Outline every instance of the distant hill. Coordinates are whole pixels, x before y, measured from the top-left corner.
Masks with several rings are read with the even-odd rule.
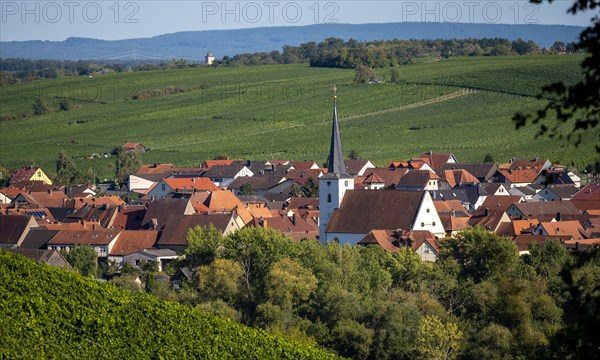
[[[151,358],[254,359],[335,359],[334,355],[310,346],[287,341],[279,337],[201,312],[174,302],[164,301],[147,294],[136,294],[59,269],[36,263],[20,255],[0,251],[0,330],[0,358],[55,358],[102,359],[117,358],[140,359]]]
[[[556,41],[571,42],[576,41],[584,27],[559,25],[521,25],[446,23],[426,23],[344,24],[322,24],[305,26],[269,27],[234,30],[221,30],[181,32],[146,38],[109,41],[84,38],[69,38],[60,42],[42,41],[0,42],[2,58],[17,58],[71,60],[106,60],[161,59],[183,58],[193,60],[202,60],[207,52],[213,52],[217,59],[242,53],[265,52],[281,50],[284,45],[296,45],[312,41],[321,41],[329,37],[338,37],[346,40],[352,38],[360,41],[402,39],[421,39],[426,40],[437,39],[492,38],[497,37],[512,40],[520,38],[534,41],[542,47],[549,47]]]

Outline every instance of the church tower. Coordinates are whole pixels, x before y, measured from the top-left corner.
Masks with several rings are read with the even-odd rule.
[[[323,176],[319,179],[319,208],[320,212],[319,219],[320,240],[324,245],[327,241],[331,241],[334,239],[328,239],[325,232],[329,221],[334,210],[339,208],[341,204],[346,191],[354,189],[354,178],[346,173],[343,155],[336,104],[337,100],[335,85],[334,88],[333,119],[330,150],[328,161],[328,173]]]

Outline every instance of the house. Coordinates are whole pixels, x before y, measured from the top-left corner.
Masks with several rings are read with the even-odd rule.
[[[63,221],[63,223],[80,223],[84,224],[88,223],[99,228],[111,228],[114,226],[114,222],[118,214],[119,207],[114,205],[98,205],[100,206],[93,205],[89,206],[87,205],[80,208],[66,217]]]
[[[170,249],[178,251],[183,250],[187,245],[186,239],[189,231],[197,227],[202,227],[212,225],[220,231],[222,235],[227,235],[242,227],[236,219],[237,215],[233,213],[227,214],[198,214],[174,216],[170,217],[165,225],[161,236],[155,246],[160,249]]]
[[[14,208],[49,208],[62,207],[68,199],[66,195],[61,191],[48,190],[43,192],[22,192],[17,196],[15,197],[11,203]]]
[[[488,195],[485,201],[481,204],[480,209],[486,209],[493,211],[499,211],[506,212],[513,204],[517,204],[525,202],[523,198],[519,196],[506,196],[492,195]]]
[[[436,173],[440,173],[441,167],[445,164],[457,164],[458,162],[454,154],[448,153],[434,153],[431,151],[419,155],[419,158],[426,162]]]
[[[47,244],[60,230],[49,230],[44,227],[36,227],[34,228],[30,228],[30,230],[18,248],[22,249],[47,249]]]
[[[509,190],[510,194],[523,197],[526,201],[531,201],[536,194],[540,191],[541,191],[541,188],[537,188],[539,187],[534,184],[533,184],[521,187],[514,187]]]
[[[447,170],[464,170],[476,177],[479,181],[481,183],[489,182],[498,169],[496,165],[492,163],[447,163],[440,166],[440,172]]]
[[[486,191],[480,186],[470,186],[460,187],[458,186],[453,189],[445,190],[430,191],[433,200],[459,200],[469,212],[476,210],[484,201],[488,195]]]
[[[109,252],[108,260],[115,262],[118,266],[124,265],[125,257],[143,250],[153,248],[159,237],[159,231],[151,230],[139,230],[135,231],[129,230],[121,231],[121,232],[117,240]]]
[[[409,170],[406,168],[389,168],[380,168],[370,169],[366,172],[364,176],[355,178],[355,188],[360,189],[374,189],[379,184],[375,180],[383,179],[384,183],[384,189],[395,189],[397,185],[400,180]],[[374,179],[368,177],[376,175],[378,177]]]
[[[463,169],[453,169],[451,170],[445,170],[441,171],[440,176],[439,185],[439,189],[451,189],[457,186],[471,186],[481,183],[478,179],[467,171]]]
[[[439,200],[433,202],[446,232],[446,236],[452,236],[458,232],[463,230],[467,227],[470,216],[468,212],[459,200]]]
[[[400,169],[411,170],[415,170],[434,171],[432,167],[423,159],[417,158],[418,159],[413,159],[406,161],[392,161],[388,166],[388,168],[393,170]]]
[[[503,184],[497,183],[489,183],[485,182],[478,185],[489,195],[503,196],[514,195],[518,195],[516,194],[511,194],[509,189]]]
[[[369,169],[373,169],[377,167],[370,161],[362,159],[345,159],[344,162],[346,173],[352,176],[363,176],[365,172]]]
[[[292,212],[290,216],[278,216],[272,217],[256,218],[246,225],[252,227],[260,227],[272,229],[282,233],[284,235],[298,241],[309,238],[316,239],[319,233],[318,228],[313,227],[303,218],[294,212]]]
[[[217,186],[222,187],[226,187],[230,185],[236,178],[241,177],[250,177],[255,175],[248,167],[244,165],[233,164],[231,165],[224,165],[226,166],[216,165],[211,167],[201,176],[208,178]]]
[[[538,172],[534,169],[529,168],[519,169],[499,169],[494,176],[493,182],[505,184],[509,188],[526,186],[533,183],[538,176]]]
[[[11,186],[17,186],[24,183],[38,181],[42,182],[48,185],[52,185],[52,182],[48,176],[44,172],[41,168],[32,166],[30,167],[25,167],[18,170],[11,176],[10,183]]]
[[[0,218],[0,249],[11,249],[20,247],[26,237],[32,228],[37,228],[38,226],[37,222],[32,216],[22,215],[2,215]]]
[[[546,222],[540,222],[534,231],[534,235],[543,235],[548,237],[552,236],[556,236],[567,237],[571,240],[582,240],[590,238],[590,234],[587,233],[581,225],[580,222],[575,220],[576,221],[568,221]]]
[[[440,178],[433,171],[417,170],[407,172],[404,176],[403,175],[400,179],[396,187],[397,190],[424,191],[422,190],[438,190],[438,181]]]
[[[372,173],[371,172],[362,182],[363,188],[369,190],[378,190],[385,189],[386,187],[386,181],[382,178],[376,174]]]
[[[232,182],[228,187],[228,190],[233,191],[234,195],[239,195],[239,194],[243,186],[248,186],[255,190],[259,195],[263,196],[272,188],[286,180],[286,177],[283,175],[278,175],[269,173],[267,174],[249,177],[239,177]]]
[[[570,185],[579,188],[581,185],[581,179],[576,175],[574,173],[563,168],[556,169],[552,168],[550,169],[542,171],[535,180],[535,183],[545,186],[556,185]]]
[[[373,230],[358,242],[357,245],[366,246],[379,246],[390,253],[398,250],[403,247],[409,247],[419,255],[423,261],[435,262],[439,257],[439,249],[437,243],[437,239],[430,231],[414,230],[404,230],[400,231],[394,230]]]
[[[140,143],[127,143],[123,145],[123,149],[125,153],[136,152],[141,153],[145,153],[146,149],[144,145]]]
[[[561,220],[560,218],[567,216],[576,216],[581,215],[580,210],[569,201],[556,201],[552,202],[529,202],[519,203],[511,205],[507,211],[507,214],[512,218],[528,219],[533,218],[543,219],[546,218]]]
[[[501,164],[497,167],[501,170],[531,169],[534,170],[537,174],[541,173],[543,170],[547,170],[551,168],[553,164],[549,160],[545,160],[537,158],[533,159],[516,159],[514,158],[509,161],[509,163]]]
[[[41,249],[18,248],[8,250],[8,251],[20,254],[39,263],[45,264],[51,266],[61,268],[65,270],[71,271],[72,269],[71,265],[67,261],[58,251]]]
[[[130,205],[128,206],[123,206],[119,207],[118,213],[113,222],[113,227],[117,229],[128,230],[137,230],[141,229],[142,222],[144,218],[146,211],[146,207],[143,205]]]
[[[104,229],[97,229],[93,230],[60,230],[47,244],[48,250],[53,250],[69,252],[71,250],[76,246],[89,245],[95,250],[99,258],[107,258],[118,238],[121,232],[119,231]]]
[[[140,226],[142,229],[159,230],[163,230],[170,217],[174,216],[178,217],[184,215],[194,214],[195,211],[190,198],[185,198],[171,198],[157,199],[159,200],[149,202]]]
[[[572,196],[576,194],[580,190],[574,186],[551,186],[553,187],[548,187],[540,191],[532,197],[532,201],[555,201],[570,200]]]
[[[600,183],[592,183],[587,185],[574,195],[571,197],[571,202],[574,206],[583,211],[600,211]]]
[[[445,231],[429,192],[425,191],[396,191],[392,190],[370,191],[348,190],[339,209],[334,212],[327,226],[325,237],[321,242],[337,241],[341,244],[355,244],[363,238],[373,229],[390,230],[404,229],[409,230],[428,230],[436,236],[445,236]]]
[[[134,266],[138,267],[144,262],[158,262],[158,271],[160,272],[164,271],[166,265],[176,259],[180,257],[176,251],[171,249],[156,249],[144,249],[132,254],[126,255],[123,258],[123,263],[128,263]]]
[[[185,177],[169,177],[159,181],[147,191],[146,196],[149,199],[159,199],[165,197],[166,194],[173,192],[185,192],[208,191],[220,190],[210,179],[201,177],[193,177],[189,178]]]
[[[479,226],[483,227],[489,231],[493,232],[502,236],[506,236],[505,229],[510,229],[512,233],[512,228],[511,221],[509,217],[505,211],[497,210],[491,210],[482,206],[472,214],[467,223],[471,227]]]

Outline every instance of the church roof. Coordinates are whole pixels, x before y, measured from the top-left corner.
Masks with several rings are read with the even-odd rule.
[[[339,123],[337,113],[337,109],[335,97],[334,96],[333,115],[333,120],[330,151],[328,162],[328,173],[336,175],[340,178],[346,178],[350,177],[346,172],[344,161],[339,127]]]

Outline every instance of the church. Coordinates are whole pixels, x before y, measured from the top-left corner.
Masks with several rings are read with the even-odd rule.
[[[442,223],[434,205],[433,200],[428,191],[368,190],[354,190],[354,177],[348,174],[345,168],[337,109],[337,96],[334,95],[331,139],[328,163],[328,172],[319,179],[319,240],[324,244],[330,241],[334,241],[344,244],[355,245],[373,230],[426,230],[439,237],[443,237],[445,233]]]

